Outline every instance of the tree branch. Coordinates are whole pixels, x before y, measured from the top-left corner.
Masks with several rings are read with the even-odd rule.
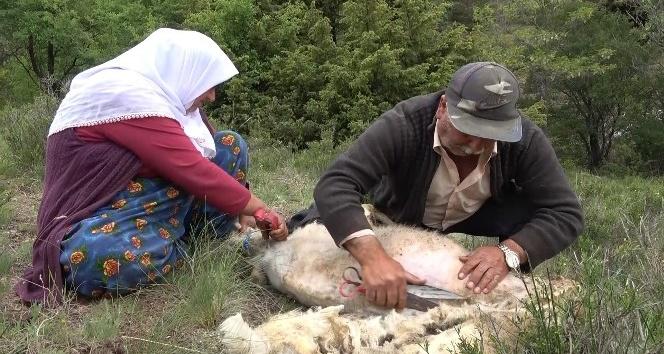
[[[588,140],[582,131],[576,130],[576,132],[584,146],[585,149],[588,156],[591,156],[591,151],[590,144]]]
[[[21,60],[19,54],[18,56],[18,52],[16,52],[12,54],[12,55],[25,71],[28,75],[31,80],[34,83],[39,86],[39,82],[33,77],[32,72],[27,66],[27,64],[23,63]]]
[[[60,80],[64,80],[71,71],[72,70],[76,67],[76,64],[78,57],[75,57],[71,64],[64,70]]]
[[[48,54],[47,61],[47,67],[48,75],[52,77],[54,73],[55,61],[55,52],[53,44],[49,41],[47,48],[47,56]]]
[[[34,39],[33,35],[29,35],[28,40],[27,50],[28,56],[29,59],[33,70],[39,80],[43,79],[43,74],[38,64],[38,59],[37,59],[34,47]]]

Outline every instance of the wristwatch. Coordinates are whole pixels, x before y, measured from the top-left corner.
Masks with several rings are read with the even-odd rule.
[[[517,273],[519,273],[520,265],[519,257],[518,257],[517,253],[512,250],[506,245],[502,243],[499,243],[498,246],[499,248],[504,254],[506,262],[509,268]]]

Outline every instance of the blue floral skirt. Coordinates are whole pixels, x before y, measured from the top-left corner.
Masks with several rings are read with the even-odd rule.
[[[61,242],[61,252],[60,259],[67,288],[85,296],[94,297],[125,294],[151,283],[157,282],[175,269],[181,267],[187,254],[186,238],[197,233],[192,231],[193,225],[200,225],[202,221],[220,237],[227,235],[234,227],[236,217],[223,214],[206,204],[196,199],[178,187],[161,178],[133,178],[126,188],[115,195],[110,204],[99,209],[89,217],[75,224]],[[239,134],[231,131],[222,131],[214,135],[217,153],[212,161],[245,185],[248,162],[248,150],[246,142]]]

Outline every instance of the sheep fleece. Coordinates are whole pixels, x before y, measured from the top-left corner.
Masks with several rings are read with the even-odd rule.
[[[360,267],[349,253],[337,247],[323,225],[314,223],[296,230],[285,242],[264,242],[252,240],[252,248],[263,252],[258,256],[257,270],[264,275],[273,287],[296,298],[299,302],[312,308],[307,311],[297,310],[275,316],[256,328],[251,328],[239,314],[228,318],[217,329],[227,350],[234,353],[371,353],[375,352],[424,353],[451,353],[461,341],[479,339],[482,326],[480,318],[491,318],[494,328],[508,328],[513,319],[523,316],[522,300],[527,298],[526,286],[530,283],[510,274],[488,295],[475,295],[456,277],[461,264],[459,257],[469,252],[452,239],[458,235],[444,236],[430,231],[398,225],[379,226],[374,228],[376,235],[388,254],[400,262],[407,271],[427,280],[428,285],[447,289],[468,297],[465,301],[444,301],[436,308],[423,312],[407,309],[401,312],[373,307],[362,295],[351,298],[342,298],[338,289],[344,269],[349,266]]]

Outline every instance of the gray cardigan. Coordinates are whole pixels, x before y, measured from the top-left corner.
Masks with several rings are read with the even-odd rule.
[[[361,202],[367,193],[377,208],[399,223],[421,226],[427,193],[440,159],[432,148],[435,123],[434,115],[443,90],[435,93],[409,98],[383,114],[355,141],[348,151],[339,156],[321,178],[314,191],[314,197],[320,217],[337,243],[353,232],[370,227],[361,208]],[[550,143],[540,128],[523,118],[523,139],[514,143],[498,142],[498,154],[490,160],[492,196],[474,215],[442,232],[462,232],[475,235],[497,236],[502,239],[511,238],[524,248],[528,254],[530,264],[523,268],[528,270],[558,253],[577,238],[583,227],[582,213],[578,199],[572,190]]]

